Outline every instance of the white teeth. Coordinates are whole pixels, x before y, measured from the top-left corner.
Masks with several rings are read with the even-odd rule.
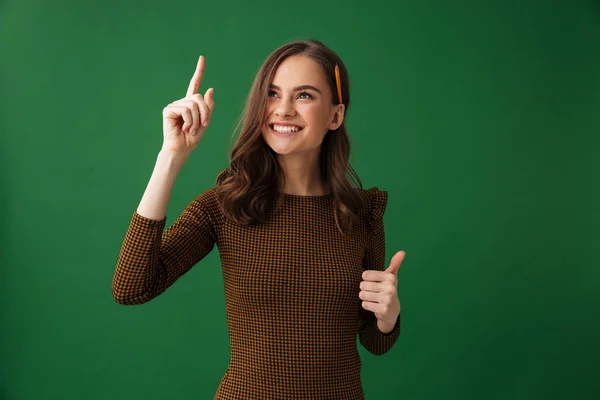
[[[274,130],[278,132],[283,133],[297,132],[301,129],[297,127],[286,126],[282,126],[275,124],[274,123],[273,128]]]

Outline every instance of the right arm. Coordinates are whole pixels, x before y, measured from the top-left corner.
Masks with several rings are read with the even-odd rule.
[[[204,69],[204,58],[200,57],[197,68],[188,88],[186,97],[168,105],[163,111],[163,124],[164,140],[163,147],[159,153],[152,175],[137,209],[133,214],[120,251],[112,283],[112,295],[118,303],[130,305],[145,303],[163,292],[211,251],[216,240],[211,218],[202,205],[202,195],[195,199],[187,206],[171,227],[164,231],[168,203],[178,174],[193,150],[197,145],[207,128],[214,105],[212,97],[213,92],[210,88],[204,97],[197,93]]]
[[[137,213],[146,218],[157,220],[162,220],[166,218],[166,212],[169,200],[178,174],[186,160],[185,158],[164,150],[162,150],[158,155],[154,169],[148,184],[137,209]]]

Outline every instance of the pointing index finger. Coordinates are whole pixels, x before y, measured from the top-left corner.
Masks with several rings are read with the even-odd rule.
[[[200,86],[204,71],[205,67],[205,60],[204,56],[200,56],[198,62],[195,72],[190,82],[186,95],[186,97],[190,96],[198,92]]]

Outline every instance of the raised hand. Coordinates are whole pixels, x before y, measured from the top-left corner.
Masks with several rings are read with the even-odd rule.
[[[385,271],[371,270],[364,271],[362,276],[363,280],[360,285],[360,290],[359,297],[363,300],[362,307],[367,310],[374,312],[377,319],[379,329],[385,332],[391,331],[394,326],[399,315],[401,307],[397,291],[397,273],[406,254],[403,250],[393,256],[389,266]]]
[[[201,84],[205,66],[205,58],[200,55],[195,72],[191,80],[185,97],[170,104],[163,109],[163,133],[164,137],[163,150],[187,156],[195,149],[206,130],[209,124],[212,113],[214,109],[213,89],[209,87],[204,96],[197,92]]]

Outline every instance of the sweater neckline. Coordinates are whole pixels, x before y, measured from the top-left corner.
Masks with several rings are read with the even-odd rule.
[[[283,192],[277,191],[277,192],[280,196],[284,198],[301,200],[320,199],[326,199],[332,197],[332,193],[321,195],[305,195],[291,194]]]

